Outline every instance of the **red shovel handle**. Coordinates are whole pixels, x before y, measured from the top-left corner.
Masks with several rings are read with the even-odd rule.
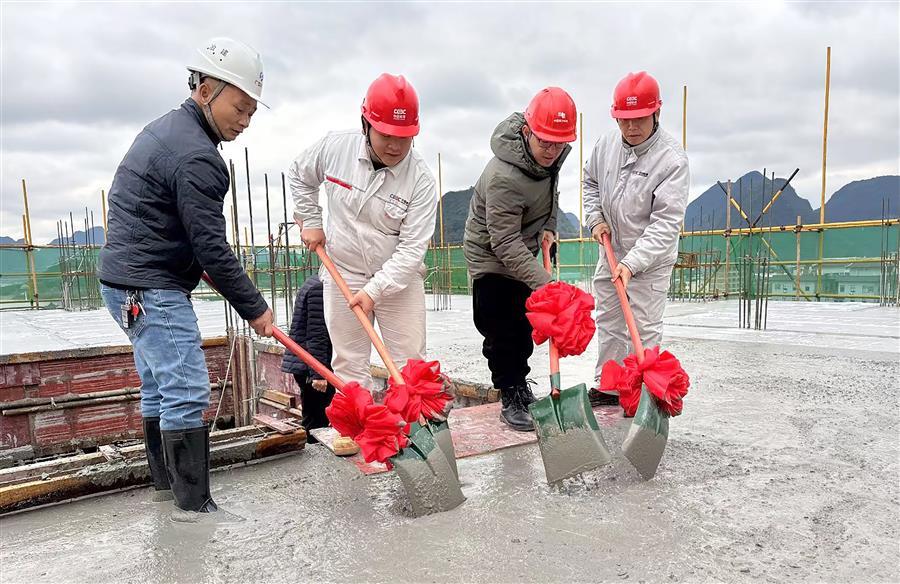
[[[393,379],[396,383],[405,384],[404,379],[391,358],[389,352],[362,308],[356,304],[352,309],[370,339]],[[324,246],[318,245],[315,250],[323,264],[348,302],[352,300],[353,295],[337,268],[325,251]]]
[[[551,386],[551,398],[558,399],[560,395],[559,378],[559,370],[560,370],[558,349],[550,338],[549,341],[550,370]],[[552,270],[549,250],[551,243],[546,239],[542,241],[543,264],[546,271],[552,276]]]
[[[293,340],[279,328],[273,326],[273,336],[295,355],[299,358],[339,391],[344,389],[345,382],[341,379]]]
[[[636,357],[639,363],[642,363],[644,358],[644,351],[627,295],[625,289],[626,288],[619,277],[612,283],[614,283],[623,312],[627,327],[629,331]],[[618,262],[613,251],[608,233],[603,233],[601,237],[603,245],[605,249],[610,271],[613,273],[618,265]]]
[[[330,370],[293,340],[279,328],[273,325],[273,336],[284,346],[298,357],[339,391],[343,389],[345,383]],[[203,280],[219,293],[218,288],[206,273],[204,272],[202,276]]]

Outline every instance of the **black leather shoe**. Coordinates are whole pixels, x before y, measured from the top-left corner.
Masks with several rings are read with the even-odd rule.
[[[522,432],[534,431],[534,424],[526,402],[530,403],[536,401],[527,384],[501,389],[501,400],[502,404],[501,413],[501,420],[514,430]]]

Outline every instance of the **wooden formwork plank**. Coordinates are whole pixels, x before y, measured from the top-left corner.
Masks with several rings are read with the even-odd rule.
[[[42,478],[31,478],[22,482],[0,486],[0,514],[6,513],[39,505],[64,501],[72,498],[135,486],[149,484],[149,470],[144,457],[107,462],[101,453],[86,456],[98,457],[102,461],[87,467],[69,469],[58,476]],[[301,449],[306,445],[307,435],[302,428],[294,430],[289,434],[259,434],[260,428],[253,428],[257,435],[242,435],[235,431],[230,438],[218,440],[211,444],[211,467],[216,468],[263,458]],[[141,444],[135,448],[144,449]]]

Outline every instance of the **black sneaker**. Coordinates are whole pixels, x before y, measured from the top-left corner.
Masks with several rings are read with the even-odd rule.
[[[619,400],[617,395],[603,393],[594,388],[588,389],[588,396],[591,407],[606,406],[619,405]]]

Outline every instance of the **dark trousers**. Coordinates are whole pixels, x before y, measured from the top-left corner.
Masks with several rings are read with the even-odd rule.
[[[312,429],[326,427],[330,425],[329,421],[324,410],[329,406],[335,393],[335,388],[329,384],[325,392],[318,391],[312,387],[311,380],[307,374],[293,374],[294,378],[300,389],[300,402],[302,415],[300,424],[308,431]],[[314,443],[315,439],[310,435],[307,441]]]
[[[531,336],[532,328],[526,316],[525,303],[532,291],[525,283],[499,275],[489,274],[473,280],[473,301],[474,323],[480,334],[484,337],[483,354],[487,359],[492,376],[492,381],[495,388],[502,389],[524,384],[530,369],[527,361],[533,352],[534,348]]]

